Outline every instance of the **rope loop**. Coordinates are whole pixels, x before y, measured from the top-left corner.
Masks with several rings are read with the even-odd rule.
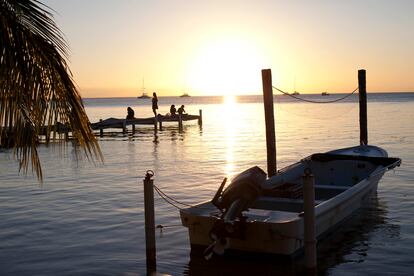
[[[355,88],[352,92],[348,94],[343,97],[336,99],[328,101],[314,101],[295,96],[282,90],[274,86],[272,86],[272,88],[283,94],[291,97],[298,100],[311,103],[316,103],[321,104],[328,103],[332,103],[341,101],[355,93],[358,89],[360,87]]]
[[[161,198],[169,204],[178,209],[179,210],[184,209],[178,205],[182,205],[187,207],[191,207],[201,209],[211,210],[211,208],[205,208],[189,204],[181,202],[175,199],[168,195],[164,192],[158,187],[154,184],[153,185],[153,186],[155,190]]]

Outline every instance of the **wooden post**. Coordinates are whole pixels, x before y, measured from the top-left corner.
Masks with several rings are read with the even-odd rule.
[[[100,137],[103,137],[103,130],[100,126],[99,130],[100,132]],[[103,120],[101,119],[99,120],[100,124]]]
[[[135,124],[132,124],[132,134],[135,134]]]
[[[154,130],[157,131],[157,122],[159,125],[159,129],[162,130],[162,119],[160,118],[155,117],[154,120]]]
[[[182,114],[179,114],[178,116],[178,120],[179,130],[182,130],[183,129]]]
[[[154,202],[153,179],[150,178],[155,174],[151,171],[147,171],[145,178],[143,181],[144,185],[144,202],[145,224],[146,251],[146,260],[147,272],[152,272],[156,271],[156,253],[155,230],[155,225]]]
[[[366,71],[364,70],[359,70],[358,73],[359,96],[359,110],[360,132],[360,145],[367,145],[368,143],[367,119],[367,102],[366,81]]]
[[[50,135],[51,133],[47,130],[49,129],[45,128],[45,135],[46,143],[49,144],[50,140]],[[55,128],[55,132],[56,134],[56,130]],[[60,140],[60,137],[59,138]]]
[[[201,126],[202,126],[202,111],[200,108],[199,113],[198,125]]]
[[[66,141],[69,141],[69,128],[66,126],[65,125],[64,136]]]
[[[267,162],[268,178],[276,174],[276,148],[275,131],[274,112],[273,99],[272,82],[271,69],[263,69],[262,72],[263,97],[265,114],[266,134],[267,156]]]
[[[122,130],[124,135],[127,133],[126,120],[124,120],[122,124]]]
[[[302,178],[303,178],[303,188],[304,210],[304,233],[305,255],[305,265],[307,269],[311,272],[316,272],[316,247],[315,224],[315,209],[314,211],[315,203],[314,177],[309,168],[305,169],[305,173]]]

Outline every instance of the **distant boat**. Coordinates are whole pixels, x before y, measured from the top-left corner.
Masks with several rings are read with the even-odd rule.
[[[328,96],[331,95],[327,92],[322,92],[321,95],[324,96]]]
[[[142,90],[142,95],[141,95],[136,98],[141,99],[148,99],[152,97],[148,96],[147,92],[145,91],[144,78],[142,80],[142,85],[141,92]]]
[[[139,99],[147,99],[152,97],[148,96],[146,92],[143,92],[142,95],[137,97]]]
[[[297,91],[296,90],[296,77],[295,75],[294,82],[294,90],[293,88],[294,92],[293,92],[289,95],[299,95],[301,94]]]
[[[183,93],[183,94],[179,96],[181,97],[189,97],[191,96],[187,93]]]

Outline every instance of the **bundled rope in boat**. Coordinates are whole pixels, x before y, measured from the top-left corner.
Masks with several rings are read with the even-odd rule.
[[[205,208],[189,204],[181,202],[169,196],[158,187],[154,184],[153,185],[153,186],[155,190],[161,198],[169,204],[171,205],[179,210],[183,209],[179,206],[177,205],[182,205],[184,206],[202,209],[208,209],[210,210],[212,208]]]
[[[357,91],[359,87],[355,88],[352,92],[340,98],[332,100],[326,101],[315,101],[306,99],[299,97],[296,96],[286,92],[274,86],[271,87],[283,94],[291,97],[301,101],[312,103],[319,103],[317,104],[330,103],[338,102],[342,100],[343,100],[352,95]]]

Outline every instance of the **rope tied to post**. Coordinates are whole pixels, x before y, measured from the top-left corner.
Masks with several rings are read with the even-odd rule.
[[[155,184],[153,185],[154,189],[163,200],[167,203],[179,210],[184,209],[181,207],[177,205],[182,205],[187,207],[191,207],[201,209],[211,210],[211,208],[205,208],[198,206],[185,203],[177,200],[168,195],[158,187]]]
[[[283,94],[291,97],[300,101],[304,101],[304,102],[321,104],[328,103],[333,103],[338,102],[347,98],[352,95],[357,91],[358,91],[359,87],[355,88],[351,93],[349,93],[342,97],[337,99],[326,101],[315,101],[302,98],[284,91],[274,86],[272,86],[272,88]]]
[[[153,171],[151,170],[147,170],[146,172],[145,179],[146,181],[151,180],[151,178],[155,175]]]

